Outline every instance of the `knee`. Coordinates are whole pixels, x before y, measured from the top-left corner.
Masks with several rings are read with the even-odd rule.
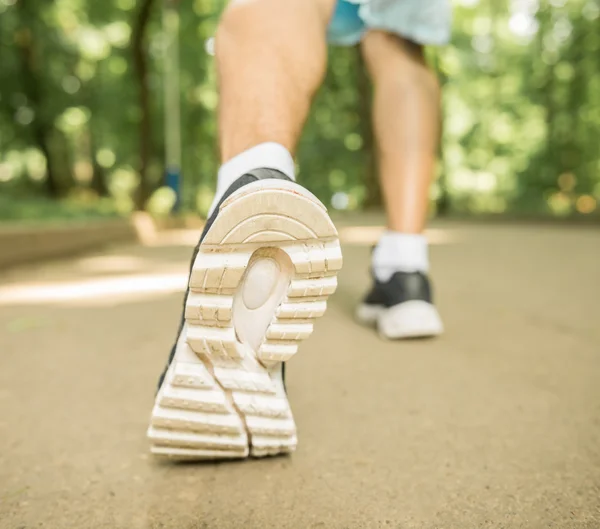
[[[376,30],[368,33],[362,43],[362,52],[368,69],[376,82],[388,77],[396,82],[408,85],[416,84],[430,91],[435,92],[439,91],[439,82],[437,76],[426,63],[422,46],[413,42],[384,31]]]
[[[240,57],[245,57],[244,51],[250,48],[255,49],[261,43],[261,33],[266,25],[264,4],[271,0],[231,0],[221,15],[215,34],[215,54],[218,65],[238,62]]]
[[[337,0],[231,0],[221,16],[218,26],[216,36],[217,40],[249,32],[259,33],[263,28],[274,25],[279,26],[282,20],[287,21],[296,19],[304,21],[316,21],[320,23],[327,24],[335,6]]]
[[[252,20],[255,16],[257,9],[260,9],[261,2],[253,0],[249,1],[239,0],[232,0],[227,6],[220,17],[215,36],[217,43],[233,38],[237,36],[252,24]]]
[[[386,61],[386,57],[397,53],[400,39],[394,35],[382,30],[370,30],[364,37],[361,43],[361,50],[366,63],[369,68],[377,68],[379,64]]]

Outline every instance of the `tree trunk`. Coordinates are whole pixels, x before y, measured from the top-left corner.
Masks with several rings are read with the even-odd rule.
[[[587,122],[578,118],[579,107],[585,102],[587,79],[585,73],[585,54],[583,44],[585,36],[583,29],[583,18],[579,15],[572,19],[573,27],[573,35],[565,57],[569,64],[576,65],[573,76],[569,82],[567,103],[567,107],[571,121],[571,134],[563,142],[563,151],[561,157],[561,163],[563,170],[571,171],[577,174],[577,178],[579,182],[586,179],[587,174],[582,174],[581,170],[585,171],[583,162],[585,139],[588,135]]]
[[[560,174],[559,161],[560,148],[555,144],[555,118],[556,114],[555,91],[555,70],[553,64],[546,64],[542,76],[542,81],[540,91],[540,99],[545,109],[545,114],[546,134],[544,152],[542,162],[541,178],[538,179],[536,188],[544,188],[549,187],[555,184],[557,175]],[[538,16],[539,25],[537,45],[540,58],[544,49],[544,38],[551,29],[551,14],[548,7],[547,9],[539,11]]]
[[[17,6],[19,17],[19,29],[15,39],[19,50],[21,79],[21,86],[27,98],[28,103],[33,112],[33,119],[30,125],[34,142],[46,158],[46,175],[44,186],[47,194],[52,197],[58,197],[66,193],[68,186],[61,185],[58,168],[60,164],[56,163],[50,144],[54,127],[52,123],[45,120],[43,114],[45,110],[43,96],[40,89],[42,82],[37,72],[34,45],[34,33],[33,29],[35,13],[27,0],[19,0]]]
[[[135,198],[135,206],[138,211],[143,209],[152,191],[148,176],[148,168],[150,160],[152,139],[150,97],[148,82],[148,62],[146,52],[146,35],[154,0],[143,0],[133,25],[132,52],[138,90],[139,106],[141,113],[139,128],[139,169],[140,181]]]
[[[109,193],[106,181],[104,168],[100,166],[96,159],[96,152],[97,148],[95,136],[92,128],[90,126],[89,135],[89,149],[90,159],[92,166],[92,178],[89,186],[101,197],[105,197],[109,195]]]
[[[104,137],[103,121],[93,112],[86,131],[86,148],[92,167],[92,178],[90,184],[90,188],[96,192],[98,196],[103,197],[109,196],[109,192],[106,180],[106,173],[105,168],[100,165],[96,158],[99,146],[102,146]],[[97,66],[97,70],[96,75],[93,81],[86,84],[82,89],[83,97],[90,109],[102,108],[102,103],[103,77],[102,69],[103,65],[100,61]]]

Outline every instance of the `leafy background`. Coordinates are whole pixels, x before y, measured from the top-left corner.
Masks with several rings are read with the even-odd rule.
[[[163,9],[179,15],[181,129],[183,182],[181,211],[204,214],[211,202],[217,166],[215,111],[218,102],[211,41],[224,1],[193,0],[163,4],[157,0],[0,0],[0,219],[74,218],[125,214],[144,207],[156,214],[167,214],[174,203],[173,192],[165,186],[164,66],[168,56],[169,36],[163,26]],[[599,217],[600,177],[600,0],[462,0],[454,2],[453,44],[427,53],[443,84],[444,128],[437,178],[431,192],[432,211],[440,215],[510,215]],[[318,95],[302,139],[298,157],[301,180],[326,203],[338,209],[355,210],[380,206],[369,114],[370,88],[357,48],[331,48],[328,76]]]

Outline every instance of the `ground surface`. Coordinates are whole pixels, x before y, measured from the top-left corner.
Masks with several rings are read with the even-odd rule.
[[[148,454],[144,435],[156,380],[176,329],[193,232],[172,233],[150,246],[117,246],[101,254],[20,269],[0,276],[0,528],[361,528],[600,528],[600,233],[592,228],[438,225],[430,232],[438,299],[448,332],[440,340],[393,343],[381,342],[373,331],[353,324],[351,310],[368,284],[369,243],[377,236],[377,228],[342,228],[346,257],[339,288],[312,338],[289,365],[289,392],[300,433],[300,448],[292,457],[222,464],[174,465],[155,462]]]

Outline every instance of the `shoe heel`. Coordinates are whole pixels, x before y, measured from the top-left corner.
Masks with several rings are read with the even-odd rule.
[[[336,274],[343,264],[337,233],[322,204],[311,194],[295,183],[279,180],[263,180],[245,186],[224,201],[213,224],[203,240],[192,268],[185,311],[186,326],[182,337],[199,364],[205,368],[225,396],[225,409],[241,421],[251,455],[258,457],[294,451],[297,443],[296,428],[279,373],[280,363],[288,360],[297,352],[299,342],[312,334],[314,321],[325,312],[327,299],[337,286]],[[168,446],[172,455],[192,456],[187,445],[178,446],[177,442],[186,440],[180,435]],[[244,457],[242,447],[228,445],[224,451],[232,457]],[[196,420],[208,420],[197,415]],[[177,365],[177,353],[173,364]]]

